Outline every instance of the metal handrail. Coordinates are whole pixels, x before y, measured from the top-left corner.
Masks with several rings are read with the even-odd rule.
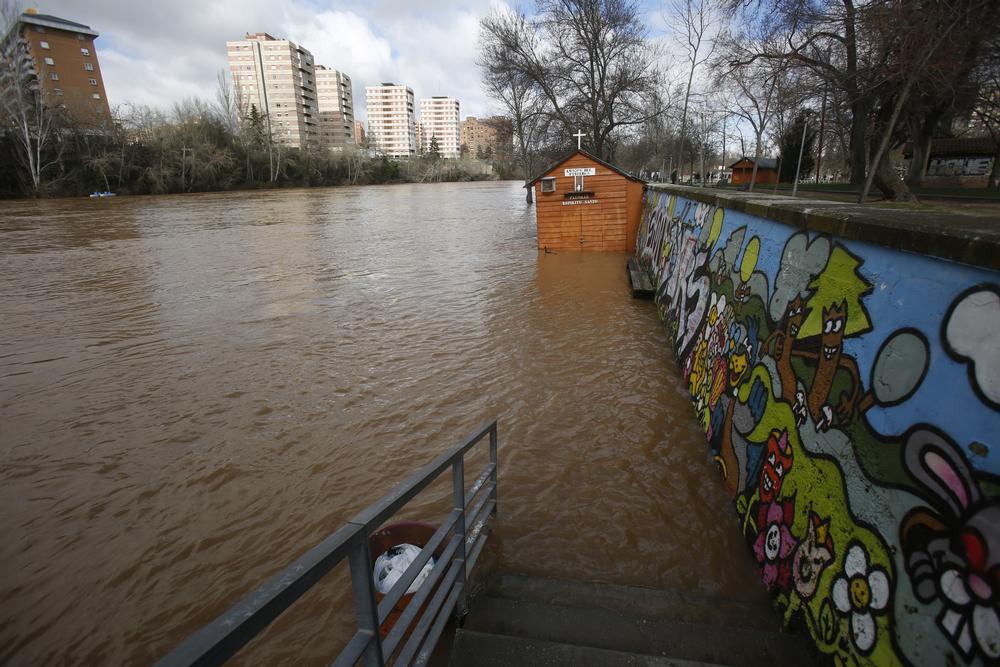
[[[465,614],[467,579],[481,552],[488,536],[487,521],[497,513],[497,420],[481,426],[463,442],[432,461],[277,574],[190,637],[157,663],[161,667],[223,664],[346,557],[349,565],[358,629],[332,664],[350,666],[362,658],[366,667],[382,667],[390,661],[398,665],[425,665],[452,611]],[[448,468],[452,470],[453,508],[414,561],[377,606],[368,537]],[[380,626],[441,544],[447,544],[429,574],[384,640],[380,635]],[[489,434],[489,463],[466,493],[464,478],[464,454]],[[405,636],[418,613],[422,614],[409,636]]]

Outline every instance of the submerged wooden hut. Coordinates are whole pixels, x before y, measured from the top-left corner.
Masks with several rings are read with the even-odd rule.
[[[539,249],[566,249],[612,251],[628,251],[633,249],[641,215],[644,181],[581,149],[576,149],[540,174],[526,186],[534,188],[536,208],[537,243]]]

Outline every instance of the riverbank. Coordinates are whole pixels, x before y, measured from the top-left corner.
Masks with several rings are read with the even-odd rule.
[[[291,170],[286,166],[274,178],[246,180],[245,175],[255,173],[252,168],[233,171],[229,177],[188,182],[182,171],[164,178],[154,178],[144,169],[130,180],[122,178],[112,181],[107,179],[105,174],[87,174],[84,168],[48,181],[36,192],[26,185],[10,164],[0,168],[0,200],[72,197],[86,197],[96,191],[110,191],[120,196],[185,194],[272,190],[290,188],[327,187],[416,183],[468,182],[505,180],[513,176],[507,167],[487,161],[467,159],[453,160],[421,156],[406,160],[397,160],[384,157],[366,158],[356,154],[311,156],[310,167]]]

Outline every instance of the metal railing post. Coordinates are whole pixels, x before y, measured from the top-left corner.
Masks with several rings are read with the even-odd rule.
[[[459,510],[460,514],[455,524],[454,531],[455,535],[459,537],[459,541],[454,558],[456,565],[460,568],[456,585],[461,585],[461,592],[458,598],[456,608],[458,616],[464,616],[467,611],[465,588],[466,590],[466,516],[464,478],[464,455],[459,455],[452,465],[453,483],[453,501],[454,509]]]
[[[383,667],[384,661],[382,650],[378,609],[375,600],[373,574],[366,535],[362,533],[363,538],[351,550],[348,557],[355,608],[359,630],[371,633],[372,637],[364,653],[364,667]]]
[[[492,487],[490,493],[490,499],[493,503],[491,514],[494,518],[497,514],[497,490],[498,468],[497,464],[498,460],[498,443],[497,422],[493,421],[490,430],[490,438],[489,451],[490,461],[492,465],[491,480]]]

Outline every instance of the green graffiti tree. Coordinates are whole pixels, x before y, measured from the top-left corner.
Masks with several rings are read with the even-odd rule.
[[[825,268],[808,286],[813,293],[806,304],[810,310],[797,335],[797,339],[804,339],[823,334],[824,325],[822,309],[847,303],[847,321],[844,329],[843,338],[859,335],[871,330],[871,322],[862,299],[872,292],[873,287],[859,272],[860,260],[838,245],[832,251]]]

